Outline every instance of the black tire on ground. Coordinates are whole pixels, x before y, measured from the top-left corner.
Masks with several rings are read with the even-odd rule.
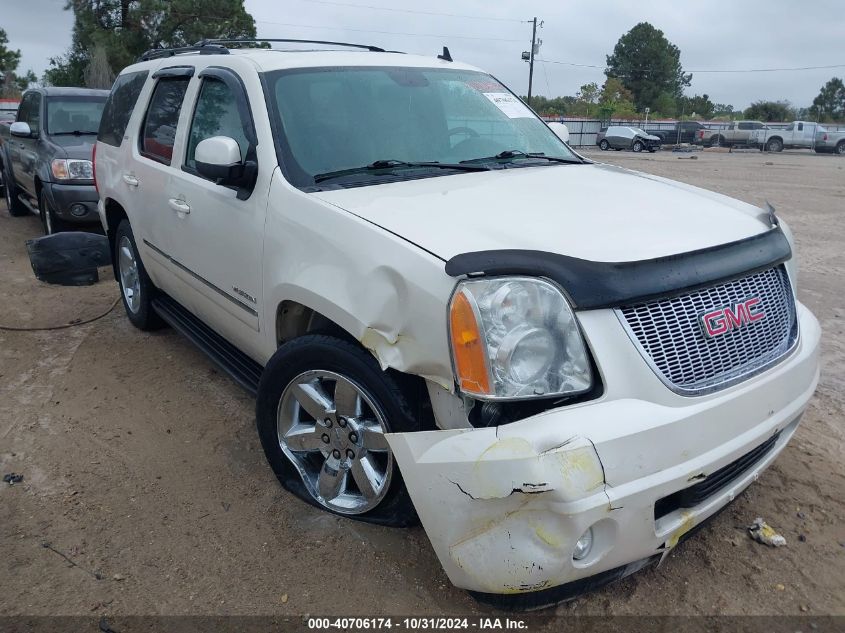
[[[47,197],[46,191],[42,189],[39,204],[39,213],[44,234],[48,235],[64,231],[69,230],[69,226],[54,213]]]
[[[304,483],[296,467],[283,451],[278,438],[277,417],[281,399],[288,385],[301,374],[311,370],[321,370],[338,374],[359,385],[381,412],[390,432],[411,432],[421,430],[420,422],[414,418],[410,402],[390,373],[382,371],[372,354],[352,342],[321,334],[309,334],[283,344],[266,365],[259,386],[256,405],[256,419],[258,432],[267,460],[283,487],[301,499],[323,510],[349,518],[395,527],[404,527],[418,524],[418,518],[396,463],[393,459],[390,486],[382,499],[372,510],[359,514],[344,514],[320,504]]]
[[[632,147],[632,151],[638,153],[643,151],[644,147],[643,143],[641,141],[637,140],[633,143]]]
[[[606,152],[609,148],[610,150],[610,145],[608,141],[606,139],[602,139],[602,140],[599,144],[600,149]]]
[[[839,155],[845,155],[845,140],[843,140],[838,143],[835,148],[835,153]]]
[[[780,152],[784,150],[783,142],[778,138],[771,138],[766,142],[765,146],[766,152]]]
[[[113,255],[124,308],[129,319],[137,328],[146,331],[158,329],[165,324],[152,307],[152,299],[156,296],[157,290],[148,275],[140,258],[131,226],[128,219],[123,219],[119,224],[115,235],[114,250]],[[121,271],[121,248],[127,248],[136,262],[138,283],[137,305],[134,310],[130,307],[127,297],[127,292],[124,286],[124,277]]]
[[[18,198],[18,192],[17,188],[12,182],[9,176],[4,170],[3,178],[4,184],[4,194],[8,211],[11,216],[18,217],[29,215],[30,211]]]

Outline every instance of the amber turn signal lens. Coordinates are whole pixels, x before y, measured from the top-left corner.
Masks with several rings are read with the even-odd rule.
[[[458,380],[461,390],[467,393],[482,395],[491,395],[491,383],[485,356],[484,344],[472,305],[466,295],[462,292],[458,292],[454,297],[450,309],[450,333]]]

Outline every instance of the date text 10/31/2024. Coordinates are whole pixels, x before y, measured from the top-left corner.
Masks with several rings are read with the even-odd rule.
[[[344,618],[309,618],[307,624],[309,630],[389,630],[394,629],[409,630],[524,630],[528,628],[527,622],[523,619],[515,618],[480,617],[479,618],[419,617],[394,618],[386,617],[364,617]]]

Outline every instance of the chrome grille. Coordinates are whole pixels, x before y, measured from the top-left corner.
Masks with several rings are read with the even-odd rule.
[[[734,281],[675,297],[624,307],[618,311],[629,333],[660,378],[676,392],[692,395],[724,388],[759,372],[775,363],[790,351],[797,340],[798,330],[794,298],[785,268],[781,265]],[[754,297],[761,299],[757,307],[766,314],[764,318],[729,330],[724,334],[710,338],[704,334],[702,316],[712,311],[734,306]]]

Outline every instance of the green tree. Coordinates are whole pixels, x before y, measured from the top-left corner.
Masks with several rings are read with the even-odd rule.
[[[612,54],[607,56],[607,67],[604,73],[609,77],[618,77],[633,95],[636,107],[641,110],[645,107],[665,113],[665,95],[674,100],[682,95],[684,87],[690,85],[692,75],[684,73],[680,60],[680,50],[665,37],[662,31],[648,23],[644,22],[636,25],[619,39]]]
[[[692,97],[684,96],[679,99],[677,108],[679,112],[685,115],[690,115],[694,114],[699,118],[710,120],[714,115],[716,107],[707,94],[701,95],[696,95]]]
[[[608,77],[601,89],[599,97],[599,112],[602,119],[616,118],[623,119],[628,119],[636,117],[636,109],[633,102],[633,96],[618,78],[612,77]]]
[[[15,77],[15,85],[18,91],[22,93],[31,85],[37,83],[38,79],[35,73],[30,69],[25,74]]]
[[[677,104],[677,100],[676,97],[668,92],[661,93],[655,98],[651,107],[651,116],[654,118],[662,118],[675,116]]]
[[[581,116],[594,116],[597,111],[596,105],[599,99],[600,91],[598,84],[594,82],[582,85],[576,95],[575,106],[572,113]]]
[[[6,31],[0,27],[0,72],[5,74],[9,72],[15,72],[20,62],[21,55],[20,50],[12,50],[7,47],[9,41]]]
[[[818,96],[813,101],[813,103],[809,110],[810,117],[817,118],[822,121],[838,121],[845,120],[845,84],[842,79],[835,77],[830,80],[822,87]]]
[[[713,115],[712,113],[713,118],[719,118],[729,120],[733,117],[734,113],[734,105],[718,103],[714,105]]]
[[[542,115],[555,116],[562,116],[571,112],[576,101],[575,97],[568,96],[549,98],[539,95],[532,95],[532,108],[538,113]],[[527,97],[522,96],[523,101],[527,101]]]
[[[116,75],[124,66],[132,63],[145,51],[153,48],[186,46],[206,38],[255,38],[256,32],[254,20],[244,7],[244,0],[68,0],[65,9],[74,11],[74,23],[71,48],[63,55],[50,60],[50,67],[45,73],[45,82],[55,85],[85,85],[86,76],[100,78],[108,74]],[[93,61],[93,52],[102,48],[109,65],[108,70],[98,63],[95,73],[87,70]]]
[[[766,122],[780,122],[795,119],[795,112],[789,102],[785,100],[775,101],[762,101],[753,102],[744,112],[744,117],[747,119],[758,120]]]
[[[20,50],[13,50],[8,47],[8,37],[6,31],[0,27],[0,73],[3,77],[0,81],[0,97],[11,98],[18,97],[31,83],[35,83],[38,80],[32,70],[28,70],[24,75],[18,76],[16,72],[20,63],[21,55]]]

